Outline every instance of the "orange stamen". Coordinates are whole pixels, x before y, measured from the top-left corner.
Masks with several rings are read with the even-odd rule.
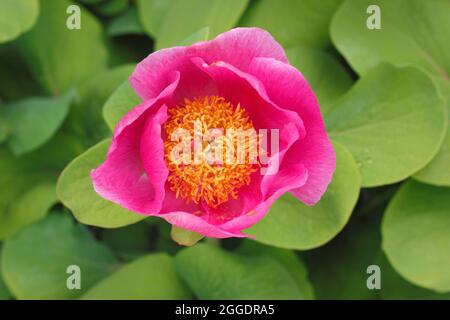
[[[185,99],[183,105],[173,107],[168,109],[169,117],[164,126],[166,136],[164,144],[165,152],[165,159],[169,172],[168,180],[170,184],[170,189],[175,192],[177,198],[181,196],[188,202],[192,201],[196,203],[203,201],[209,206],[214,208],[227,201],[230,197],[236,199],[240,188],[251,183],[251,174],[257,170],[260,165],[259,162],[238,160],[239,152],[233,152],[240,149],[250,160],[250,154],[258,144],[258,135],[247,135],[244,143],[236,136],[226,134],[227,130],[241,131],[255,130],[246,110],[242,108],[239,104],[235,107],[222,97],[212,96],[197,98],[191,100]],[[179,159],[174,156],[174,151],[180,151],[180,139],[187,147],[191,146],[188,154],[184,153]],[[201,145],[202,149],[200,153],[195,153],[195,135],[200,132],[202,136]],[[171,137],[181,129],[190,134],[176,140]],[[218,138],[208,133],[212,129],[222,131]],[[220,155],[223,161],[217,161],[217,157],[211,159],[211,154]],[[234,150],[230,157],[230,150]]]

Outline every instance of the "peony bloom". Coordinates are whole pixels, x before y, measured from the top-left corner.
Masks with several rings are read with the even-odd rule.
[[[305,204],[312,205],[319,201],[331,180],[335,167],[335,154],[326,132],[316,97],[301,73],[289,64],[283,48],[266,31],[256,28],[238,28],[222,34],[210,41],[197,43],[188,47],[175,47],[154,52],[138,64],[130,79],[131,85],[143,102],[131,110],[117,125],[105,162],[91,173],[94,189],[103,197],[128,209],[144,215],[161,217],[173,225],[211,237],[246,237],[242,230],[251,226],[264,217],[273,202],[285,192],[290,192]],[[227,131],[239,130],[257,132],[245,138],[244,153],[257,145],[258,157],[237,162],[239,152],[231,153],[230,162],[207,157],[214,151],[225,156],[237,146],[238,138],[223,134]],[[199,144],[195,144],[197,132],[205,134]],[[174,150],[182,155],[176,159]]]

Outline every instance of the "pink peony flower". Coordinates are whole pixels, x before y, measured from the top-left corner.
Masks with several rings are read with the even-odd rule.
[[[222,238],[247,236],[241,232],[263,218],[274,201],[286,192],[290,192],[305,204],[312,205],[319,201],[331,180],[335,167],[335,154],[326,132],[316,97],[301,73],[289,64],[283,48],[266,31],[256,28],[237,28],[220,35],[213,40],[194,44],[188,47],[175,47],[154,52],[138,64],[129,81],[143,102],[131,110],[117,125],[105,162],[91,173],[95,191],[103,197],[128,209],[144,215],[161,217],[173,225],[211,237]],[[257,161],[231,162],[220,161],[214,158],[212,162],[206,161],[206,150],[219,150],[220,143],[212,147],[211,141],[231,142],[230,151],[238,140],[219,134],[232,129],[253,130],[259,134],[245,141],[245,152],[256,142],[260,153]],[[197,162],[190,162],[195,156],[195,127],[202,133],[207,129],[219,129],[215,133],[221,140],[207,139],[200,140],[200,157]],[[173,157],[179,141],[185,147],[182,162]],[[268,138],[265,147],[260,131],[269,130],[277,139]],[[181,129],[188,137],[173,140],[173,135]]]

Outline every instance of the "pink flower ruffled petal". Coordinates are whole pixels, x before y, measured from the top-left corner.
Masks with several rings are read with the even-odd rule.
[[[284,62],[288,61],[285,53],[282,48],[267,31],[257,28],[236,28],[220,35],[210,41],[201,42],[188,47],[177,47],[160,50],[151,54],[141,62],[137,66],[129,80],[139,96],[143,99],[150,99],[156,97],[170,82],[170,71],[177,70],[183,73],[187,73],[192,66],[188,61],[193,57],[199,57],[210,63],[221,60],[244,70],[245,70],[253,58],[258,57],[269,57]],[[194,79],[186,78],[186,84],[195,83],[197,86],[190,86],[192,91],[201,92],[202,87],[207,86],[207,81],[203,78],[199,77]]]
[[[263,82],[269,96],[279,107],[295,111],[299,114],[304,123],[307,134],[304,139],[299,140],[288,153],[297,161],[301,163],[307,168],[309,175],[305,185],[291,191],[294,195],[306,204],[312,205],[318,202],[330,183],[336,166],[335,154],[331,142],[328,137],[317,100],[312,90],[307,82],[299,71],[290,65],[282,63],[274,59],[266,58],[255,58],[250,65],[249,72]]]
[[[141,140],[146,130],[150,130],[150,138],[155,146],[162,146],[162,140],[161,135],[153,135],[154,131],[158,132],[160,127],[167,117],[166,108],[159,108],[165,101],[169,101],[178,84],[178,77],[175,73],[172,83],[163,90],[157,98],[146,101],[131,110],[117,125],[105,162],[96,169],[92,170],[91,175],[95,191],[103,197],[128,209],[143,214],[152,214],[160,211],[164,195],[164,186],[167,175],[163,170],[167,170],[163,158],[158,158],[159,164],[159,172],[153,170],[145,156],[147,152],[141,153]],[[153,116],[148,117],[149,110],[153,112]]]

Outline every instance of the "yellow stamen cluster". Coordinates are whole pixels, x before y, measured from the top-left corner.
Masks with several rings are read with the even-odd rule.
[[[177,198],[180,196],[188,202],[192,201],[196,203],[203,201],[209,206],[215,208],[231,198],[237,199],[239,188],[250,184],[251,174],[258,169],[259,163],[251,163],[251,161],[238,161],[238,151],[230,158],[229,154],[230,149],[239,150],[238,144],[243,142],[235,136],[226,136],[225,131],[230,130],[238,131],[255,130],[246,110],[242,108],[239,104],[235,107],[222,97],[212,96],[207,96],[191,100],[185,99],[184,104],[168,109],[169,117],[164,125],[165,137],[164,147],[165,151],[165,159],[169,172],[168,180],[172,191],[176,193]],[[180,139],[172,139],[177,132],[190,133],[182,139],[184,146],[193,146],[196,135],[200,132],[203,136],[201,141],[202,149],[198,158],[195,147],[188,148],[190,154],[177,158],[173,155],[176,150],[180,145]],[[242,149],[247,156],[258,142],[258,136],[248,136]],[[219,139],[208,139],[212,130],[219,130],[223,133]],[[222,154],[224,161],[210,161],[212,154]]]

